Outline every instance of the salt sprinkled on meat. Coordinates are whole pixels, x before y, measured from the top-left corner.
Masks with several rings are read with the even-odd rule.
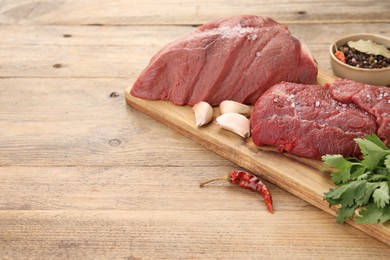
[[[253,41],[257,39],[257,34],[251,34],[247,36],[248,41],[249,40],[253,40]]]
[[[252,34],[256,29],[252,27],[243,27],[240,25],[239,25],[232,27],[226,27],[216,28],[212,29],[222,33],[221,34],[222,38],[231,37],[236,37],[240,35],[247,34],[251,34],[247,36],[249,40],[254,40],[257,38],[257,34]],[[256,36],[252,36],[255,35],[256,35]]]
[[[294,101],[294,96],[295,98],[294,94],[290,94],[292,95],[289,95],[286,99],[288,102],[293,101]]]

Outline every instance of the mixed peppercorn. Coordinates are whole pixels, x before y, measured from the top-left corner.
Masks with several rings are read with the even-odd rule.
[[[371,69],[377,69],[386,68],[390,66],[390,59],[385,57],[381,55],[377,55],[369,54],[362,52],[350,47],[347,44],[339,47],[335,54],[336,58],[345,63],[351,66],[354,66],[358,68]]]

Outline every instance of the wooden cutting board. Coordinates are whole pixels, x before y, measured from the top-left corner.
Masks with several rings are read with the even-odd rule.
[[[146,114],[227,159],[255,174],[269,181],[330,214],[336,216],[336,207],[329,207],[327,202],[323,200],[323,194],[328,191],[330,187],[334,187],[330,177],[327,173],[321,172],[320,169],[323,165],[321,161],[312,160],[291,155],[286,153],[282,154],[269,147],[258,147],[253,143],[251,138],[244,139],[213,124],[200,128],[196,128],[193,112],[191,106],[177,106],[170,102],[166,101],[151,101],[133,97],[130,93],[131,86],[125,90],[125,96],[127,104]],[[348,223],[387,244],[390,245],[390,224],[365,225],[359,224],[349,221]],[[335,78],[320,71],[317,80],[319,84],[331,83]],[[219,115],[218,108],[214,108],[214,118]]]

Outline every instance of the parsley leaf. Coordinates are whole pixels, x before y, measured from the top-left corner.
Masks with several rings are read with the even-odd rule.
[[[384,161],[384,164],[387,170],[390,171],[390,155],[387,155]]]
[[[331,170],[331,177],[336,186],[324,194],[324,199],[328,201],[329,205],[340,205],[337,214],[337,222],[344,222],[353,217],[357,223],[373,224],[378,223],[384,223],[390,220],[390,149],[374,134],[365,136],[365,138],[356,138],[355,140],[359,147],[363,156],[362,160],[355,158],[345,158],[340,155],[326,155],[321,158],[326,166],[324,170]],[[359,210],[359,215],[355,216],[356,210]]]
[[[390,199],[389,190],[389,185],[387,181],[383,182],[380,182],[379,187],[379,188],[374,191],[372,195],[372,196],[377,207],[382,208],[383,208],[387,205],[385,204],[389,204]]]
[[[365,224],[370,224],[385,223],[385,222],[390,220],[390,205],[388,205],[384,208],[379,208],[374,205],[375,204],[370,204],[367,208],[360,210],[359,213],[360,216],[357,216],[354,218],[356,223]]]
[[[329,192],[325,194],[324,198],[328,200],[328,199],[332,201],[332,204],[340,204],[344,207],[350,207],[357,203],[358,202],[364,197],[365,193],[365,191],[366,181],[362,180],[363,181],[348,182],[350,183],[344,184],[338,188],[334,189]]]
[[[377,183],[375,183],[367,182],[366,185],[365,195],[361,199],[357,205],[360,206],[367,205],[372,196],[374,191],[381,185]]]
[[[375,144],[375,145],[380,147],[381,148],[385,150],[389,150],[389,149],[381,140],[376,134],[372,134],[370,135],[366,135],[364,139],[365,139]]]
[[[345,183],[350,179],[351,175],[351,170],[354,163],[351,162],[347,160],[341,155],[337,154],[339,155],[326,155],[322,157],[322,160],[330,167],[337,169],[338,170],[331,173],[331,174],[333,182],[337,184],[344,183]]]
[[[346,221],[351,218],[354,214],[355,210],[356,210],[357,206],[352,206],[354,207],[342,207],[338,210],[338,214],[336,220],[338,223],[342,223]]]
[[[381,142],[379,138],[372,135],[368,135],[365,139],[360,138],[356,138],[355,141],[358,144],[361,151],[364,157],[363,156],[362,165],[364,166],[368,169],[373,169],[378,166],[378,165],[382,159],[383,160],[386,155],[390,154],[390,150]]]
[[[353,172],[351,174],[351,179],[354,180],[362,180],[367,179],[368,175],[366,173],[366,169],[360,164],[353,167]]]

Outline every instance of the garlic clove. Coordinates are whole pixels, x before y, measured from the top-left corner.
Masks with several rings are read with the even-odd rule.
[[[219,106],[220,112],[221,114],[230,113],[238,113],[243,115],[249,117],[252,111],[252,107],[235,101],[229,100],[225,100],[221,102]]]
[[[251,135],[250,130],[250,122],[248,118],[243,115],[236,113],[226,113],[221,115],[216,118],[215,123],[224,129],[228,130],[241,136],[245,138],[249,137]]]
[[[201,101],[193,106],[192,110],[193,110],[195,115],[195,119],[196,127],[200,127],[209,123],[213,118],[213,110],[212,106],[208,103],[204,101]]]

